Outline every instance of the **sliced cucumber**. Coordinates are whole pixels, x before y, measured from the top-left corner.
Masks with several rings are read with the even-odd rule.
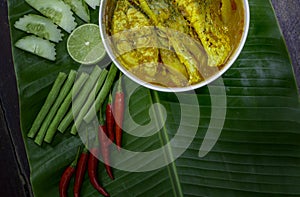
[[[36,35],[42,38],[53,41],[54,42],[58,42],[62,40],[63,35],[56,25],[49,19],[42,16],[37,15],[33,14],[28,14],[16,21],[14,25],[17,28],[28,33],[31,33]]]
[[[32,36],[27,36],[22,38],[15,43],[15,46],[23,50],[34,54],[47,59],[50,60],[55,61],[56,52],[55,51],[55,44],[54,44],[47,40],[31,35]]]
[[[90,20],[90,16],[88,7],[84,1],[85,0],[63,0],[64,2],[70,6],[72,11],[83,20],[86,22],[89,22]]]
[[[62,1],[60,0],[25,0],[28,4],[50,19],[56,24],[62,28],[66,31],[70,33],[76,26],[75,17],[74,19],[73,14],[70,7]]]
[[[85,0],[85,1],[91,8],[95,9],[97,8],[95,7],[100,5],[100,0]]]

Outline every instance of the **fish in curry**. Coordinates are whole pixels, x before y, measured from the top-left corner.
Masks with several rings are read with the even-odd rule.
[[[208,78],[220,70],[226,62],[237,45],[241,37],[243,28],[243,9],[242,0],[117,0],[116,5],[113,11],[111,27],[112,42],[118,59],[127,70],[145,81],[156,84],[169,87],[182,87],[198,83]]]

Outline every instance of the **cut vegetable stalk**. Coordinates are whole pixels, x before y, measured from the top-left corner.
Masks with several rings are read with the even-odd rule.
[[[15,43],[15,46],[23,50],[52,61],[55,61],[56,52],[55,49],[55,44],[52,43],[47,40],[31,35],[32,36],[26,36],[22,38]]]
[[[70,91],[58,110],[48,129],[46,133],[45,141],[49,143],[51,142],[57,130],[57,128],[64,116],[67,112],[72,101],[72,95],[76,95],[84,84],[88,78],[89,75],[86,73],[82,73],[79,77],[75,82],[73,87],[71,91]]]
[[[63,34],[62,34],[60,29],[58,29],[58,26],[54,24],[51,20],[45,17],[34,14],[28,14],[21,18],[17,21],[15,22],[14,27],[23,31],[33,34],[37,36],[57,43],[62,40],[62,38]]]
[[[80,111],[78,115],[79,116],[76,116],[74,123],[71,130],[71,134],[76,135],[77,133],[77,128],[79,128],[83,120],[84,115],[85,115],[90,108],[90,107],[95,99],[95,97],[98,93],[104,82],[108,72],[107,70],[103,70],[100,75],[98,80],[97,84],[90,93],[84,105]]]
[[[58,96],[50,110],[46,117],[46,119],[44,120],[42,125],[35,139],[35,143],[36,143],[39,145],[41,145],[43,141],[47,131],[47,129],[52,120],[60,106],[63,101],[69,92],[72,87],[76,77],[77,73],[76,71],[72,70],[71,70],[68,77],[61,90]]]
[[[28,137],[33,138],[36,134],[48,112],[50,108],[54,102],[56,98],[59,93],[60,89],[64,82],[67,76],[65,73],[60,72],[57,77],[47,97],[45,102],[37,116],[28,134],[27,135]]]
[[[85,1],[91,8],[95,9],[97,8],[95,7],[100,5],[100,0],[85,0]]]
[[[109,93],[114,81],[116,74],[118,70],[116,66],[112,63],[107,77],[104,84],[97,97],[94,103],[91,107],[87,113],[84,118],[84,120],[86,123],[90,123],[95,116],[96,116],[95,111],[98,111],[100,107],[103,103],[105,99]]]
[[[60,124],[58,128],[59,131],[63,133],[68,127],[76,116],[77,116],[81,109],[85,101],[93,87],[95,86],[96,82],[98,79],[102,70],[97,66],[95,66],[89,78],[78,95],[75,99],[75,101],[73,98],[73,102],[71,110],[69,111]]]

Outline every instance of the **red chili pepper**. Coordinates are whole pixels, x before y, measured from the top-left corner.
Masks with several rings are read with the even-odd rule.
[[[74,189],[74,197],[78,197],[80,196],[80,192],[81,188],[85,173],[87,165],[88,158],[89,152],[88,154],[88,149],[85,147],[80,156],[77,166],[75,178]]]
[[[114,178],[110,165],[109,166],[110,160],[110,153],[109,148],[110,142],[108,138],[106,137],[107,129],[106,125],[105,124],[101,124],[101,122],[100,121],[99,130],[99,135],[98,135],[100,143],[101,148],[101,152],[103,159],[106,171],[109,177],[113,180]],[[100,112],[101,114],[101,109]]]
[[[122,79],[121,77],[122,75],[120,71],[119,82],[115,96],[114,105],[113,107],[115,120],[115,126],[116,144],[119,151],[121,147],[122,133],[122,126],[124,114],[124,94],[122,88]]]
[[[106,122],[109,139],[111,140],[111,143],[114,142],[115,138],[114,132],[113,128],[114,130],[114,124],[115,124],[112,108],[112,98],[111,94],[109,94],[109,98],[108,103],[106,106]]]
[[[89,155],[88,166],[88,173],[90,181],[93,186],[98,192],[107,197],[110,196],[105,190],[98,182],[97,178],[97,174],[98,158],[95,156],[98,155],[98,148],[92,148],[90,151],[91,154]]]
[[[69,184],[70,181],[72,177],[75,172],[76,167],[79,155],[80,155],[80,147],[79,147],[75,158],[73,162],[66,168],[60,180],[59,187],[59,193],[60,197],[67,197],[67,192]]]

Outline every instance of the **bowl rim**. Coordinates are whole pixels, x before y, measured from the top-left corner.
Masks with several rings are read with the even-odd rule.
[[[184,87],[166,87],[152,84],[141,79],[131,73],[125,68],[120,64],[109,45],[108,40],[109,40],[106,31],[105,23],[103,21],[105,12],[105,8],[108,0],[104,0],[100,2],[99,15],[99,21],[100,33],[102,40],[104,46],[107,53],[117,67],[123,73],[132,80],[137,83],[143,86],[153,90],[164,92],[182,92],[191,91],[200,88],[209,84],[221,77],[233,64],[239,56],[246,42],[248,36],[250,23],[250,11],[249,4],[248,0],[242,0],[244,8],[244,22],[243,33],[238,46],[232,53],[223,68],[213,75],[202,81],[196,84],[191,85]]]

